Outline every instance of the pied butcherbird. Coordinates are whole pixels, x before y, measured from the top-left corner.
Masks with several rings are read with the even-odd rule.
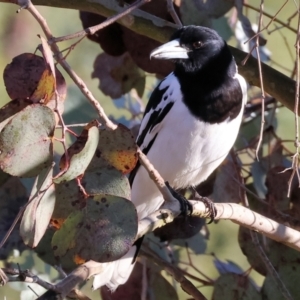
[[[197,185],[205,180],[221,163],[226,157],[236,140],[242,119],[243,112],[247,97],[247,87],[244,78],[238,74],[235,61],[225,41],[213,30],[205,27],[195,26],[187,26],[177,30],[169,42],[152,51],[149,57],[157,59],[170,60],[175,63],[175,68],[154,90],[147,105],[141,124],[137,141],[138,145],[161,175],[170,185],[175,190]],[[143,219],[160,208],[164,201],[163,197],[143,167],[138,164],[130,177],[132,188],[132,201],[136,207],[139,219]],[[133,267],[132,260],[137,250],[134,245],[125,256],[116,262],[108,263],[107,272],[96,275],[94,283],[95,288],[105,284],[112,290],[127,281]]]

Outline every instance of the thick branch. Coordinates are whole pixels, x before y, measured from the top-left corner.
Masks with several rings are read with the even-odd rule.
[[[242,226],[258,232],[271,239],[284,244],[300,252],[300,232],[261,215],[247,208],[237,204],[231,203],[215,203],[215,205],[217,212],[215,219],[231,220],[233,222]],[[173,220],[180,212],[175,202],[173,207],[172,203],[168,203],[166,208],[163,207],[146,218],[140,221],[139,224],[138,238],[162,226],[173,221]],[[190,202],[193,206],[193,211],[192,215],[203,218],[207,217],[207,209],[202,201],[191,201]]]
[[[215,205],[217,212],[215,219],[226,219],[240,225],[256,231],[278,242],[280,242],[300,252],[300,232],[271,220],[240,205],[232,203],[215,203]],[[51,286],[53,290],[59,293],[63,296],[67,295],[79,285],[87,280],[92,276],[102,272],[106,267],[107,263],[98,263],[93,261],[89,261],[76,269],[56,285]],[[167,208],[163,207],[154,213],[139,222],[139,229],[137,238],[169,223],[180,213],[177,203],[172,201],[166,204]],[[202,201],[189,201],[193,206],[193,216],[203,217],[207,216],[207,209]]]
[[[129,28],[139,34],[149,37],[162,43],[166,42],[177,28],[170,26],[170,23],[143,11],[139,10],[135,10],[131,15],[134,17],[134,21],[129,24],[126,22],[122,23],[122,19],[117,22]],[[262,73],[264,77],[265,87],[264,86],[266,92],[274,97],[290,110],[294,110],[295,81],[274,69],[262,63]],[[99,14],[108,18],[123,9],[117,5],[117,1],[98,0],[97,2],[90,0],[82,0],[74,1],[68,0],[64,1],[56,0],[34,0],[33,3],[37,5],[41,5],[82,10]],[[247,54],[238,49],[231,47],[231,50],[237,62],[240,72],[251,85],[260,86],[259,77],[256,58],[250,57],[245,66],[240,65],[242,61],[246,56]],[[16,3],[16,0],[0,0],[2,2]]]

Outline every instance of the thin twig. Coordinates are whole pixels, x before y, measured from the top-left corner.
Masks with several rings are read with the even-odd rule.
[[[289,26],[289,23],[291,22],[285,23],[277,18],[273,16],[272,15],[267,13],[268,12],[262,11],[263,15],[282,25],[284,27],[290,30],[295,33],[297,33],[297,30]],[[260,13],[261,12],[260,9],[257,8],[253,6],[248,3],[244,3],[244,6],[253,10]]]
[[[14,268],[2,268],[2,271],[7,275],[9,279],[8,281],[11,282],[17,282],[36,283],[44,288],[48,290],[53,290],[55,286],[43,280],[28,270],[24,270],[24,271]]]
[[[142,249],[140,251],[141,255],[153,261],[160,266],[162,266],[165,271],[171,275],[172,275],[175,280],[179,283],[180,283],[181,287],[185,292],[193,297],[193,299],[198,300],[206,300],[206,298],[189,280],[185,278],[185,277],[182,272],[179,268],[173,266],[169,263],[157,256],[153,255],[150,254]]]
[[[279,9],[274,16],[271,17],[271,19],[265,27],[261,28],[262,23],[261,21],[264,14],[264,13],[261,8],[261,6],[259,12],[260,14],[259,27],[256,34],[248,40],[247,39],[246,43],[260,35],[263,31],[269,28],[269,27],[275,20],[277,16],[284,7],[287,4],[289,0],[286,0],[286,1]],[[263,2],[264,1],[260,2],[263,3]]]
[[[206,275],[198,268],[193,264],[190,254],[187,242],[185,246],[187,254],[187,255],[189,262],[189,264],[188,265],[194,269],[194,270],[204,277],[207,281],[203,281],[201,278],[202,283],[207,284],[211,284],[211,286],[214,282],[214,280],[213,280]],[[182,262],[181,263],[182,265]]]
[[[84,82],[75,72],[65,60],[56,43],[53,43],[50,45],[55,57],[58,62],[65,70],[82,92],[94,107],[97,111],[101,122],[107,129],[115,130],[118,126],[115,124],[108,118],[99,102],[95,99],[93,95]],[[28,2],[27,9],[37,21],[40,25],[48,41],[53,39],[53,36],[49,27],[46,21],[33,4],[30,0]]]
[[[50,44],[68,40],[81,37],[84,37],[88,35],[92,35],[96,32],[110,25],[120,19],[126,15],[130,14],[132,11],[151,1],[152,0],[138,0],[117,14],[109,18],[100,24],[93,26],[72,34],[56,38],[53,37],[53,38],[49,40]]]
[[[262,247],[258,238],[258,233],[251,230],[250,229],[250,233],[252,240],[252,241],[255,247],[258,251],[257,252],[264,264],[266,268],[268,273],[273,279],[275,283],[275,285],[280,291],[283,297],[288,300],[292,300],[294,299],[289,292],[281,279],[278,273],[275,269],[265,252]]]
[[[300,41],[299,37],[300,33],[300,15],[298,10],[298,30],[295,48],[296,46],[296,74],[295,95],[294,117],[295,123],[295,139],[294,143],[295,149],[296,147],[295,153],[292,157],[292,167],[285,170],[285,171],[291,169],[292,173],[288,182],[288,197],[289,197],[291,193],[292,183],[295,175],[297,174],[298,182],[300,187],[299,161],[299,152],[300,148],[299,135],[299,120],[297,112],[298,112],[299,104],[299,99],[300,77],[300,65],[299,61],[300,49]]]
[[[173,0],[166,0],[167,2],[167,9],[172,18],[175,23],[176,24],[180,26],[181,28],[183,25],[179,17],[174,8]]]
[[[257,160],[259,160],[258,153],[262,144],[263,136],[265,121],[265,94],[263,82],[262,68],[261,63],[259,48],[259,35],[257,35],[256,40],[256,50],[258,66],[259,71],[259,75],[261,90],[261,99],[262,97],[261,106],[261,123],[259,139],[257,144],[256,151],[256,156]],[[262,23],[263,13],[263,6],[264,2],[265,1],[261,0],[260,8],[260,12],[259,25],[258,31],[259,33]]]

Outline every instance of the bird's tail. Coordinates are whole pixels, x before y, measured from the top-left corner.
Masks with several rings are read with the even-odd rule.
[[[122,257],[116,261],[105,263],[105,265],[102,272],[94,276],[93,289],[97,289],[105,285],[112,291],[115,291],[118,286],[125,283],[128,279],[131,273],[135,263],[133,262],[137,248],[136,246],[132,246],[128,252]]]

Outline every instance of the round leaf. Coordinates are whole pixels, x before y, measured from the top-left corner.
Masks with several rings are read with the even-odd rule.
[[[28,99],[19,99],[19,98],[11,101],[1,108],[0,109],[0,131],[1,131],[14,115],[22,110],[27,106],[33,104],[33,101],[32,101]]]
[[[67,87],[64,78],[57,68],[55,68],[55,74],[53,72],[53,68],[49,66],[49,62],[43,58],[34,54],[28,53],[23,53],[13,58],[12,62],[6,66],[3,76],[7,92],[11,99],[22,98],[29,98],[38,102],[42,99],[47,102],[51,99],[54,94],[55,89],[58,91],[59,100],[63,100],[65,98]],[[55,76],[56,74],[56,83],[55,80]]]
[[[20,98],[28,98],[32,95],[35,90],[40,79],[46,67],[43,58],[34,54],[28,53],[23,53],[13,58],[12,62],[6,66],[3,76],[7,92],[11,99]]]
[[[243,300],[252,299],[257,299],[257,300],[261,299],[261,295],[254,284],[250,279],[248,275],[240,274],[227,273],[220,276],[216,281],[214,285],[213,299],[239,299]]]
[[[97,158],[100,157],[107,161],[109,164],[124,174],[130,173],[135,166],[137,161],[137,153],[136,155],[137,148],[133,137],[129,129],[124,126],[119,124],[116,130],[111,131],[105,130],[100,130],[100,139],[96,155],[92,161],[91,166],[94,169],[98,167],[99,163],[103,165],[102,161],[97,161]]]
[[[73,212],[85,207],[86,201],[83,195],[80,191],[76,180],[72,180],[64,183],[56,184],[55,185],[56,200],[54,209],[51,220],[51,223],[54,228],[60,228],[63,223],[69,215]]]
[[[0,168],[5,172],[15,176],[30,177],[36,176],[45,168],[51,165],[53,153],[53,146],[51,138],[52,138],[55,126],[55,119],[53,111],[47,107],[36,104],[34,104],[27,107],[13,117],[3,129],[0,134]]]
[[[90,172],[86,172],[81,182],[85,188],[86,192],[90,195],[101,194],[107,194],[121,197],[131,200],[131,191],[129,182],[127,177],[119,171],[112,167],[105,167],[98,170],[99,171]]]
[[[100,78],[100,88],[104,94],[112,97],[113,98],[118,98],[130,91],[133,88],[137,89],[140,96],[142,96],[145,88],[145,76],[144,71],[137,67],[137,66],[128,53],[127,52],[122,55],[118,57],[112,56],[105,53],[101,53],[96,59],[94,65],[94,71],[91,78]]]
[[[0,185],[0,241],[2,239],[13,222],[18,213],[20,208],[25,205],[27,200],[26,189],[22,184],[19,178],[15,177],[11,177]],[[26,248],[20,236],[19,231],[19,221],[16,226],[10,235],[8,240],[0,250],[0,260],[6,260],[13,249],[17,249],[21,252]]]
[[[72,248],[73,258],[77,263],[80,259],[80,263],[89,260],[93,260],[99,262],[107,262],[116,260],[121,257],[127,252],[134,242],[137,231],[137,216],[135,208],[131,201],[122,198],[101,194],[87,200],[87,205],[83,210],[74,212],[69,216],[58,231],[54,235],[52,241],[52,247],[55,256],[62,257],[66,255],[68,251]]]
[[[61,259],[58,261],[56,257],[55,258],[52,250],[51,252],[51,241],[56,230],[49,226],[37,247],[33,249],[43,261],[50,265],[54,266],[59,264],[64,271],[68,273],[74,270],[77,266],[74,262],[72,258],[72,256],[65,257]]]

